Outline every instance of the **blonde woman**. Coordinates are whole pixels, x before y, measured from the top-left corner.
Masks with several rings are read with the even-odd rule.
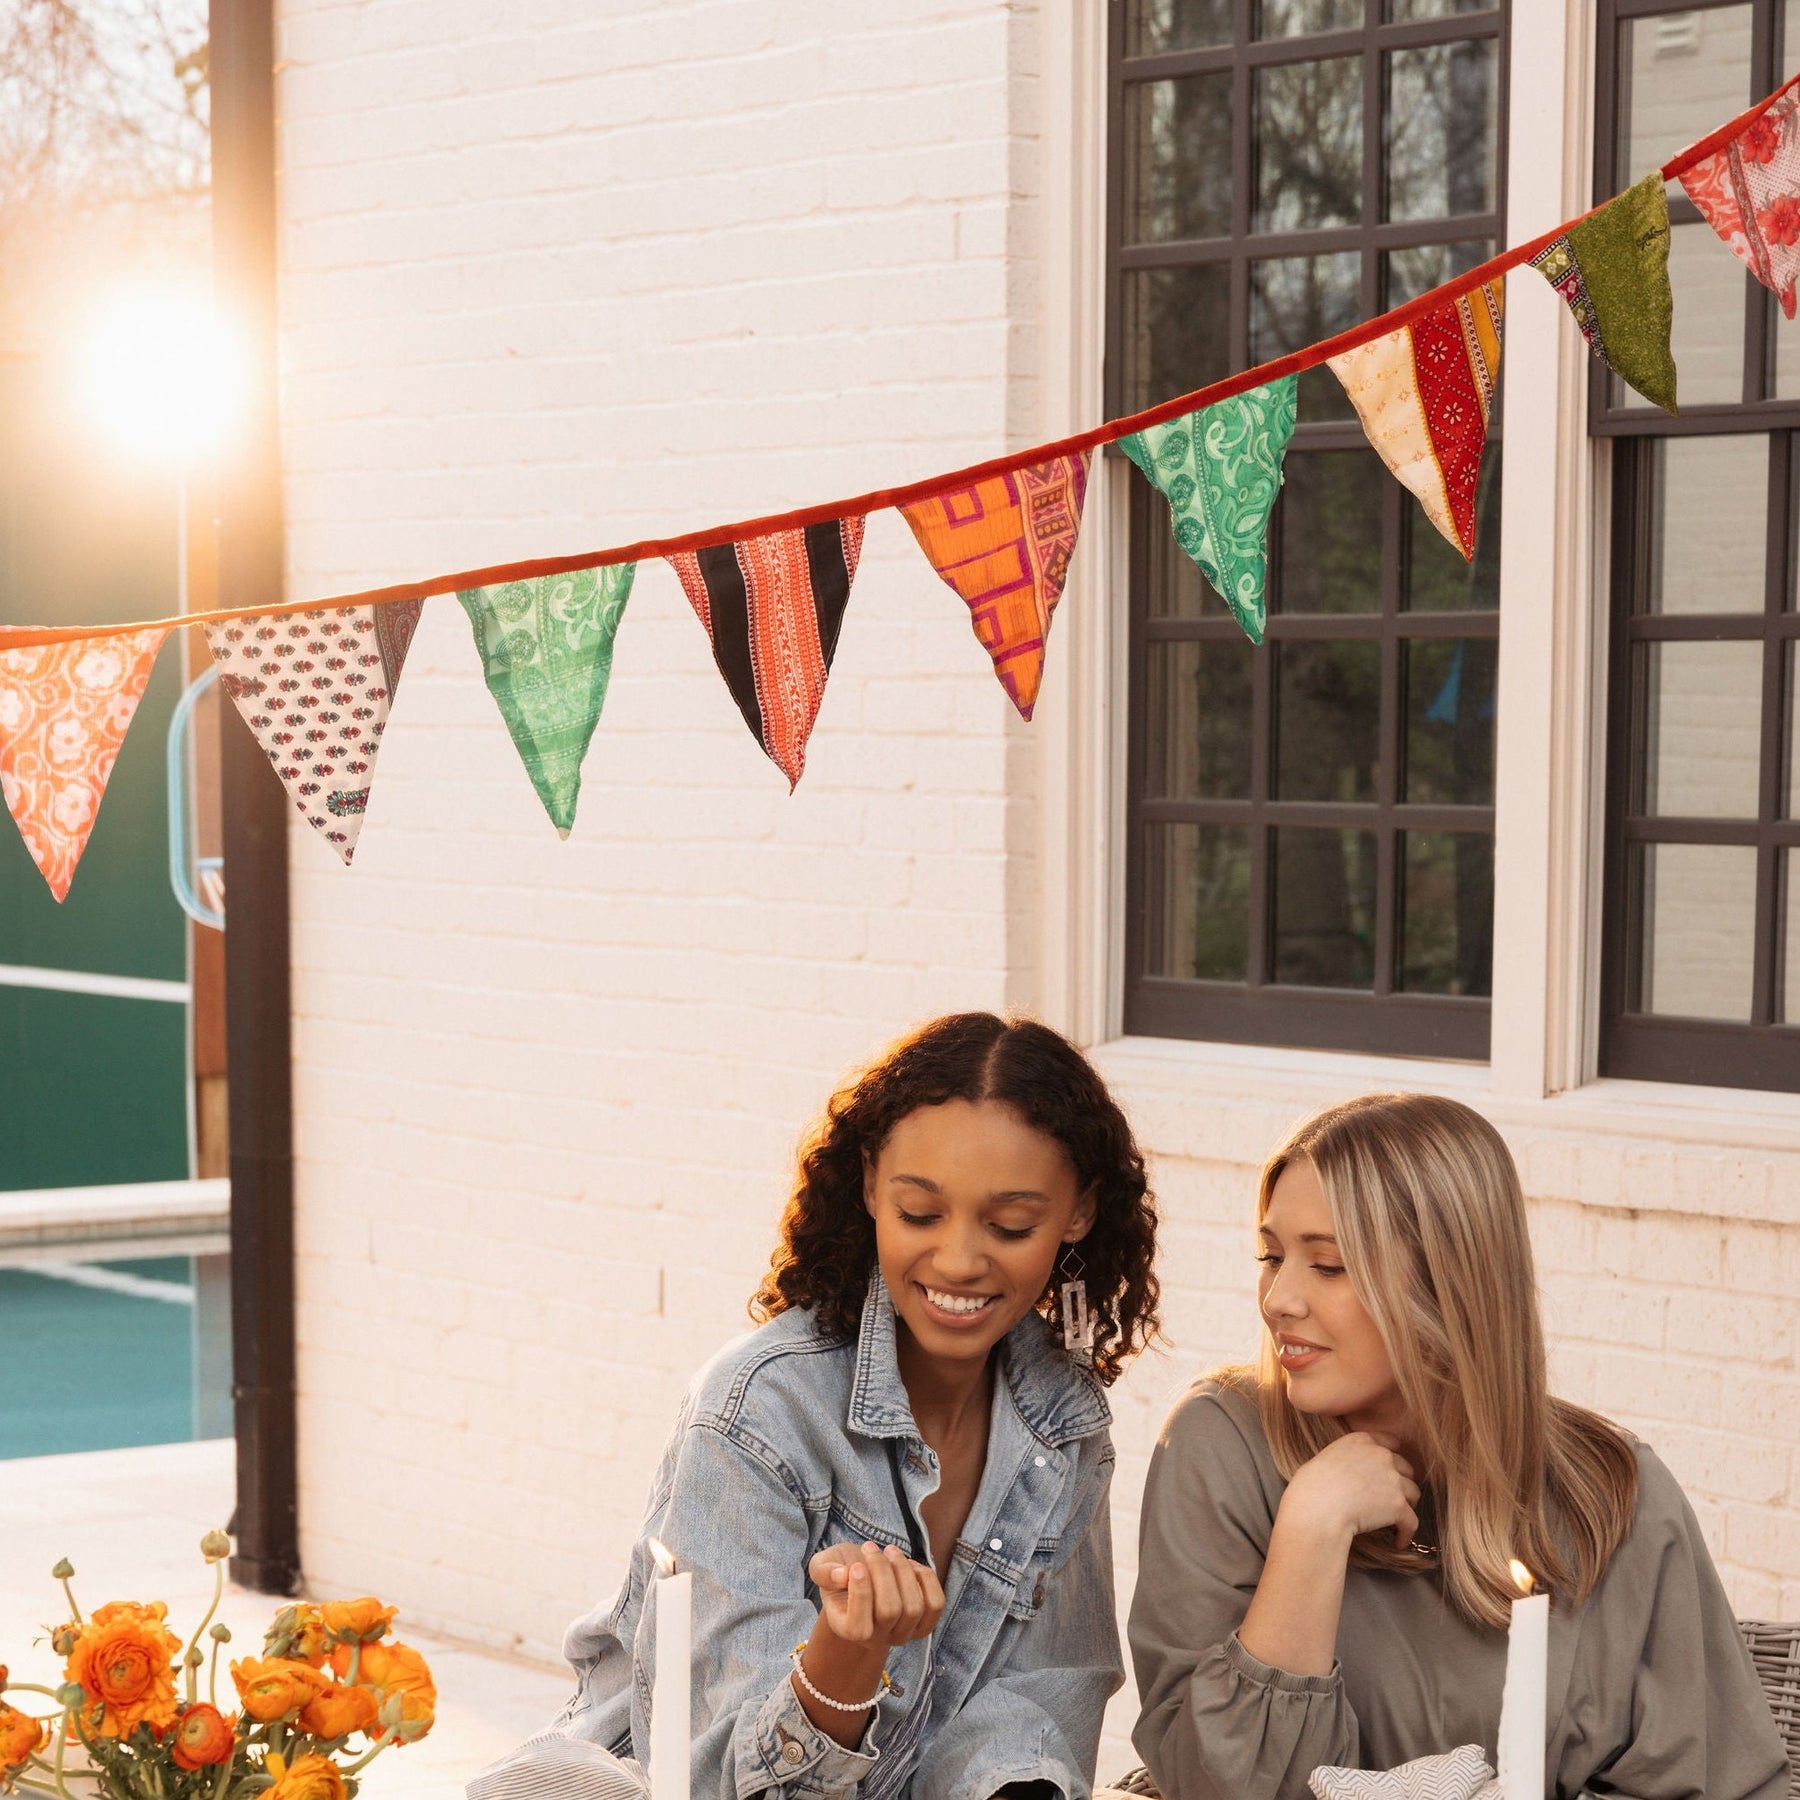
[[[1396,1094],[1333,1107],[1297,1130],[1269,1159],[1258,1190],[1259,1304],[1267,1330],[1257,1367],[1226,1370],[1195,1385],[1167,1421],[1149,1472],[1130,1636],[1142,1708],[1134,1739],[1159,1790],[1173,1800],[1303,1800],[1318,1765],[1383,1769],[1467,1743],[1495,1751],[1515,1556],[1552,1592],[1546,1794],[1563,1800],[1588,1792],[1644,1800],[1784,1800],[1789,1775],[1783,1749],[1691,1508],[1656,1454],[1607,1420],[1548,1394],[1531,1253],[1517,1172],[1499,1134],[1473,1110],[1447,1099]]]

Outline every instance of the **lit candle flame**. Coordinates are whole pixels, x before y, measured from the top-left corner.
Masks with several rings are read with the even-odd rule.
[[[659,1578],[671,1576],[676,1572],[677,1565],[675,1555],[659,1540],[653,1538],[648,1541]]]
[[[1518,1559],[1512,1559],[1508,1562],[1512,1579],[1522,1595],[1529,1596],[1536,1592],[1536,1580],[1529,1568]]]

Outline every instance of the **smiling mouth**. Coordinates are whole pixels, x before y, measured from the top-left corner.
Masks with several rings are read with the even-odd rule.
[[[1325,1347],[1303,1341],[1283,1339],[1278,1342],[1278,1356],[1284,1366],[1303,1366],[1326,1352]]]
[[[950,1291],[935,1289],[921,1283],[916,1285],[932,1310],[946,1322],[965,1324],[981,1317],[997,1303],[998,1295],[958,1294]]]

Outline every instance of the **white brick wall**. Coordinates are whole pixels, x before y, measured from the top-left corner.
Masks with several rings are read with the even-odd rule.
[[[293,837],[303,1559],[315,1588],[383,1592],[418,1623],[547,1656],[569,1616],[615,1582],[678,1391],[699,1361],[733,1331],[767,1250],[795,1138],[843,1071],[912,1019],[955,1006],[1030,1004],[1042,991],[1037,816],[1042,738],[1014,722],[961,613],[892,513],[874,516],[804,784],[793,798],[744,730],[671,574],[640,570],[573,840],[559,844],[516,762],[453,600],[430,603],[394,715],[354,873],[297,828]],[[1055,405],[1038,330],[1049,203],[1040,199],[1040,16],[987,0],[856,8],[810,0],[595,5],[576,0],[283,0],[280,69],[288,502],[293,593],[319,593],[758,513],[915,475],[1044,436]],[[1490,1107],[1522,1157],[1562,1386],[1645,1432],[1689,1485],[1741,1611],[1800,1617],[1800,1163],[1791,1107],[1757,1126],[1595,1098]],[[1171,1344],[1117,1389],[1120,1596],[1130,1593],[1138,1491],[1158,1420],[1191,1375],[1253,1341],[1247,1216],[1255,1164],[1295,1117],[1356,1087],[1444,1081],[1484,1105],[1482,1074],[1119,1043],[1101,1054],[1156,1160]],[[1105,546],[1087,543],[1064,614],[1099,606]],[[1122,1767],[1131,1701],[1120,1698],[1103,1768]]]

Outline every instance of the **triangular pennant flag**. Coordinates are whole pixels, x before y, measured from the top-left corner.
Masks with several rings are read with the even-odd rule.
[[[108,638],[93,638],[0,651],[0,789],[29,852],[59,903],[65,898],[85,847],[121,744],[146,686],[168,627],[156,627]]]
[[[1690,199],[1720,237],[1762,283],[1776,293],[1788,320],[1796,315],[1796,277],[1800,272],[1800,89],[1789,89],[1717,152],[1701,161],[1679,178]]]
[[[583,761],[606,699],[615,638],[634,580],[636,563],[620,563],[460,592],[458,598],[470,619],[489,689],[497,703],[531,781],[561,837],[567,838],[574,824]]]
[[[358,840],[371,789],[376,756],[423,602],[413,600],[319,609],[284,615],[207,623],[203,629],[220,673],[220,683],[239,711],[302,816],[349,866]]]
[[[1488,422],[1499,371],[1503,309],[1503,277],[1498,276],[1380,338],[1327,360],[1359,414],[1367,437],[1397,479],[1420,500],[1432,523],[1468,560],[1474,558],[1475,500]]]
[[[816,719],[860,553],[865,520],[859,515],[673,555],[668,558],[712,643],[715,660],[751,732],[794,787],[803,773],[807,740]]]
[[[1046,640],[1076,546],[1087,485],[1089,456],[1084,452],[1005,472],[898,508],[939,576],[969,605],[976,637],[991,657],[997,677],[1023,718],[1030,720],[1041,683]]]
[[[1120,446],[1169,502],[1175,539],[1219,593],[1253,643],[1262,644],[1266,619],[1267,522],[1282,482],[1283,461],[1296,424],[1297,377],[1289,376],[1121,439]]]
[[[1670,227],[1665,186],[1660,173],[1653,173],[1564,233],[1531,260],[1567,304],[1591,350],[1644,397],[1675,414],[1677,373],[1670,346],[1673,300],[1668,274]]]

